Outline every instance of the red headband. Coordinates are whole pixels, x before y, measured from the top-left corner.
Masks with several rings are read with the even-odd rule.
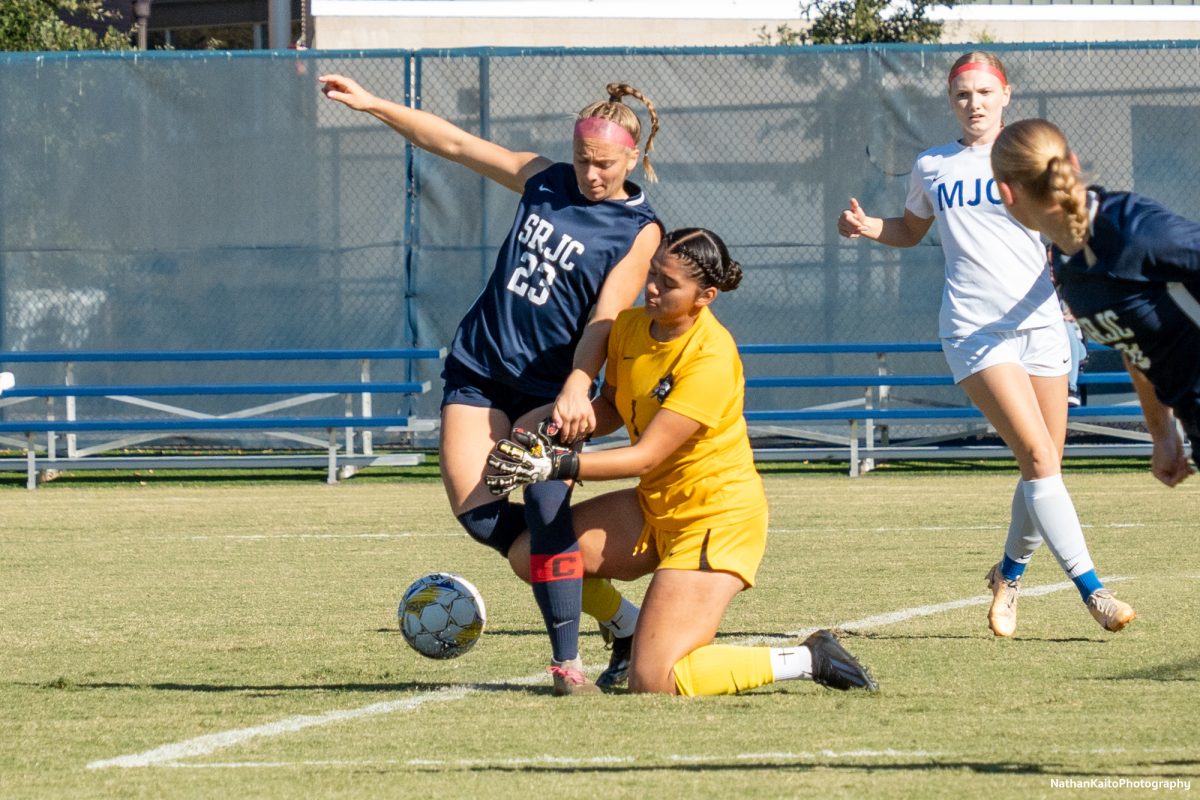
[[[990,73],[997,77],[1001,81],[1002,85],[1007,85],[1007,80],[1005,74],[999,69],[992,65],[985,62],[972,61],[961,65],[950,72],[948,82],[952,82],[959,74],[973,70],[982,70]]]
[[[636,142],[630,133],[621,126],[609,120],[599,117],[588,117],[577,121],[574,130],[574,138],[597,139],[612,142],[631,149],[636,149]]]

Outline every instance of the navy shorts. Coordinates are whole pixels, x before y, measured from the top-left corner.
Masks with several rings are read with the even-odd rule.
[[[482,376],[452,357],[447,357],[442,374],[444,385],[441,407],[456,404],[501,410],[512,423],[531,410],[554,402],[556,397],[523,393],[504,383]]]

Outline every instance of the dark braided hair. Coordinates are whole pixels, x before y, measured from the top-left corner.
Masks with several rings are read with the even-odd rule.
[[[702,289],[713,287],[724,292],[734,291],[742,281],[743,273],[741,265],[732,259],[724,242],[717,234],[702,228],[680,228],[667,233],[663,242],[664,252],[675,255],[687,264],[689,275],[697,281]]]

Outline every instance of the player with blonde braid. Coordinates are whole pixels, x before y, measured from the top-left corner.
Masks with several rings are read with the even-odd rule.
[[[947,78],[949,102],[962,132],[961,139],[922,152],[915,160],[903,217],[870,218],[854,199],[838,220],[838,233],[849,238],[863,237],[898,248],[917,245],[936,222],[945,258],[945,278],[939,324],[942,347],[955,381],[982,412],[1014,454],[1022,474],[1011,502],[1009,530],[1001,558],[985,577],[993,596],[987,619],[993,635],[1007,638],[1015,633],[1020,578],[1043,540],[1076,587],[1091,616],[1108,631],[1118,631],[1136,617],[1134,610],[1105,588],[1097,575],[1072,498],[1060,475],[1066,435],[1071,349],[1063,313],[1047,268],[1045,249],[1036,233],[1012,220],[1002,204],[989,160],[993,145],[1003,129],[1003,113],[1011,98],[1011,87],[1001,60],[989,52],[970,52],[956,59]]]
[[[651,125],[643,151],[642,166],[648,182],[657,182],[657,177],[650,161],[650,154],[653,148],[653,143],[659,129],[659,121],[657,111],[654,105],[642,92],[627,84],[621,83],[611,83],[606,86],[606,90],[609,94],[609,101],[594,103],[584,108],[579,114],[579,118],[596,117],[610,120],[632,131],[640,131],[640,122],[632,110],[620,102],[623,97],[630,96],[635,98],[646,106]]]
[[[528,412],[551,403],[550,417],[562,443],[582,441],[596,427],[590,392],[604,362],[607,339],[617,313],[634,303],[662,235],[662,227],[640,187],[628,180],[639,159],[640,120],[620,99],[630,95],[646,103],[652,122],[647,151],[658,128],[657,111],[641,92],[623,84],[609,84],[609,99],[591,104],[576,116],[572,163],[556,163],[533,152],[516,152],[469,133],[436,115],[376,97],[350,78],[326,74],[319,78],[325,97],[376,117],[421,149],[463,165],[521,195],[518,212],[487,284],[458,326],[444,369],[440,454],[442,477],[453,513],[471,537],[507,556],[517,574],[530,579],[551,640],[556,694],[599,691],[583,676],[578,648],[578,622],[581,605],[615,636],[610,666],[599,682],[614,684],[625,680],[638,609],[605,581],[584,580],[569,507],[571,483],[558,481],[529,488],[521,505],[493,497],[482,481],[487,458],[496,441],[509,433],[514,423],[536,425]],[[531,546],[512,549],[517,539],[531,539]],[[652,180],[648,156],[642,160]],[[512,561],[520,551],[526,563]]]
[[[1084,184],[1076,157],[1061,130],[1043,119],[1017,121],[1003,131],[993,147],[991,157],[1000,195],[1013,217],[1050,238],[1060,290],[1068,306],[1091,338],[1120,351],[1134,383],[1153,442],[1151,473],[1168,488],[1176,485],[1192,474],[1177,425],[1181,425],[1192,442],[1192,462],[1200,464],[1200,301],[1200,224],[1176,215],[1155,201],[1129,192],[1116,192]]]
[[[574,509],[583,567],[590,574],[628,580],[653,572],[635,632],[629,682],[632,691],[687,695],[733,694],[779,680],[806,679],[838,690],[877,688],[873,679],[830,631],[819,631],[795,646],[770,648],[713,644],[720,623],[732,598],[752,586],[766,546],[768,508],[762,482],[756,470],[743,414],[744,376],[735,341],[709,309],[720,293],[737,289],[743,272],[718,235],[700,227],[670,231],[654,258],[646,284],[645,305],[619,314],[609,341],[608,364],[600,396],[593,401],[599,434],[625,427],[630,446],[577,453],[533,431],[516,429],[512,439],[497,443],[486,482],[497,493],[569,477],[598,481],[637,477],[639,486],[591,498]]]

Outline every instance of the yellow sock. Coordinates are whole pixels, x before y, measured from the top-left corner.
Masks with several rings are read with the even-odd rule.
[[[766,647],[744,647],[725,645],[709,645],[697,649],[673,665],[678,695],[691,696],[733,694],[773,682],[774,678],[770,657],[770,649]]]
[[[622,599],[620,592],[614,588],[608,579],[588,577],[583,580],[582,595],[582,611],[602,622],[607,622],[615,616],[620,608]]]

